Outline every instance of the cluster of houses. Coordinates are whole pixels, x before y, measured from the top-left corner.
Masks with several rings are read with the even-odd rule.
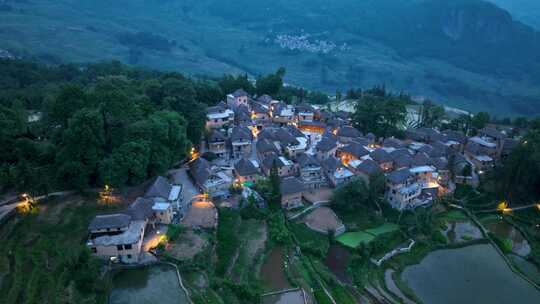
[[[368,185],[375,176],[383,177],[386,183],[385,198],[392,207],[400,211],[429,205],[439,196],[454,191],[456,184],[478,185],[478,177],[500,160],[508,155],[517,142],[494,128],[488,127],[481,130],[471,138],[458,131],[441,131],[430,128],[419,128],[406,130],[404,139],[390,138],[378,138],[372,133],[364,134],[351,125],[351,120],[348,112],[330,112],[308,104],[290,105],[266,95],[252,97],[240,88],[215,106],[207,108],[207,116],[205,138],[195,158],[188,163],[190,176],[194,184],[205,196],[214,200],[229,197],[232,189],[239,185],[249,186],[259,179],[274,173],[280,177],[281,205],[288,210],[302,206],[309,193],[311,197],[355,180],[362,180]],[[95,255],[108,258],[116,258],[125,263],[137,262],[141,254],[141,248],[147,227],[172,223],[174,211],[181,211],[181,186],[171,184],[164,177],[158,177],[142,197],[137,198],[124,212],[96,216],[89,226],[88,246]]]
[[[274,167],[282,180],[282,207],[288,209],[302,205],[304,191],[315,192],[319,189],[337,187],[354,179],[361,179],[368,184],[374,175],[386,175],[386,199],[394,208],[402,210],[430,204],[436,197],[454,190],[457,183],[476,185],[480,174],[492,167],[497,160],[505,157],[517,142],[494,128],[484,128],[475,136],[469,137],[458,131],[441,131],[430,128],[419,128],[407,130],[405,139],[389,138],[378,138],[371,133],[364,134],[352,126],[349,114],[345,112],[332,112],[316,108],[308,104],[290,105],[266,95],[254,98],[241,89],[227,95],[227,99],[208,109],[206,126],[208,131],[205,143],[206,151],[217,157],[218,162],[200,158],[190,163],[192,175],[200,189],[212,197],[227,195],[231,184],[251,182],[269,174]]]
[[[93,254],[100,257],[108,259],[115,259],[124,263],[137,263],[141,258],[141,253],[143,245],[143,240],[148,231],[155,228],[160,225],[167,225],[172,223],[175,213],[181,209],[182,193],[182,186],[170,184],[166,178],[159,176],[155,180],[150,186],[142,197],[139,197],[121,212],[111,214],[97,215],[91,222],[88,227],[88,231],[89,235],[87,245]]]

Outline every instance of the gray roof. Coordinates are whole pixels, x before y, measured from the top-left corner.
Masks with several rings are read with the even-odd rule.
[[[314,113],[315,111],[315,109],[311,105],[303,103],[296,106],[295,109],[296,113],[303,112],[309,112]]]
[[[257,102],[254,102],[252,105],[252,111],[255,113],[261,113],[268,114],[269,110],[269,109],[265,107],[261,104]]]
[[[131,216],[124,214],[119,214],[99,215],[94,218],[88,226],[88,230],[114,229],[128,227],[131,221]]]
[[[400,148],[404,147],[405,146],[403,142],[401,140],[394,138],[386,138],[383,143],[383,146],[387,147]]]
[[[372,160],[368,159],[361,162],[356,169],[357,170],[362,172],[370,176],[382,172],[382,170],[378,164]]]
[[[325,171],[329,172],[333,172],[342,165],[341,164],[341,163],[337,158],[333,157],[329,157],[329,158],[324,160],[321,164]]]
[[[338,137],[342,137],[353,138],[362,137],[363,135],[360,131],[355,128],[351,126],[343,126],[338,129],[337,134]]]
[[[299,193],[303,191],[304,189],[304,184],[299,180],[295,177],[286,177],[281,180],[280,187],[280,191],[282,195],[285,195]]]
[[[298,145],[299,143],[295,136],[291,135],[287,130],[283,128],[279,128],[275,133],[275,136],[279,142],[283,145],[283,144],[288,145]]]
[[[438,170],[447,170],[448,168],[449,163],[447,159],[444,157],[437,157],[431,159],[431,164]]]
[[[273,99],[272,97],[266,94],[262,95],[257,98],[257,101],[262,102],[267,104],[271,102]]]
[[[479,155],[483,153],[484,153],[484,151],[480,145],[476,143],[472,142],[468,142],[465,147],[465,151],[466,151],[474,155]]]
[[[356,142],[352,142],[342,148],[341,147],[341,151],[348,153],[359,159],[360,158],[364,156],[369,154],[369,152],[367,149],[366,150],[362,144]]]
[[[401,168],[410,167],[413,161],[412,157],[410,155],[402,154],[403,155],[399,155],[393,160],[395,169],[396,168]]]
[[[231,142],[240,141],[252,141],[253,137],[252,133],[249,128],[248,128],[244,126],[235,126],[232,130],[230,138]]]
[[[217,105],[215,106],[211,106],[207,108],[207,112],[208,114],[221,113],[225,111],[227,109],[223,106],[221,105]]]
[[[260,139],[260,138],[257,140],[256,147],[258,153],[263,153],[272,152],[276,153],[280,152],[278,150],[271,140],[264,138]]]
[[[127,209],[125,212],[126,214],[130,215],[133,220],[144,220],[149,218],[153,215],[153,211],[152,209],[154,202],[150,199],[139,197],[138,197]]]
[[[161,197],[167,199],[168,199],[172,186],[166,178],[161,176],[158,176],[153,183],[147,190],[145,194],[146,199],[147,198],[156,197]]]
[[[463,132],[451,130],[448,130],[444,132],[444,133],[449,141],[450,140],[458,142],[462,144],[463,144],[467,141],[467,137]]]
[[[399,184],[403,183],[412,176],[408,168],[404,168],[392,172],[387,175],[387,180],[392,183],[395,184]]]
[[[279,168],[284,167],[286,164],[282,162],[282,161],[279,156],[275,153],[272,153],[263,159],[262,163],[265,168],[269,170],[275,165]]]
[[[316,150],[324,152],[328,152],[337,147],[337,144],[335,140],[329,137],[324,137],[317,143],[316,148]]]
[[[206,182],[210,175],[210,167],[211,169],[210,163],[205,159],[200,157],[189,163],[190,171],[190,173],[197,183],[200,185],[204,184]]]
[[[305,135],[297,128],[293,125],[287,125],[286,129],[292,136],[297,137],[305,137]]]
[[[418,153],[414,155],[412,162],[412,166],[423,166],[428,165],[430,164],[430,160],[427,154],[422,152],[418,152]]]
[[[379,163],[384,163],[392,161],[390,154],[388,152],[381,148],[379,148],[370,153],[371,158],[375,161]]]
[[[259,173],[258,170],[250,160],[243,158],[242,157],[234,166],[235,170],[239,176],[247,176],[254,175]]]
[[[240,122],[251,121],[251,114],[247,106],[243,105],[238,106],[234,111],[235,117],[235,121]]]
[[[479,129],[479,133],[483,134],[490,137],[498,139],[503,139],[506,137],[503,133],[499,131],[494,128],[490,127],[486,127],[480,130]]]
[[[399,148],[401,149],[397,149],[391,152],[390,155],[393,160],[395,160],[400,157],[405,156],[411,156],[411,154],[409,150],[405,148]]]
[[[321,166],[317,159],[314,157],[310,155],[303,153],[299,155],[298,154],[297,161],[298,163],[301,168],[312,167],[319,167]]]
[[[235,97],[249,96],[248,95],[248,93],[242,89],[238,89],[231,94]]]
[[[222,132],[218,130],[213,130],[210,135],[208,139],[209,143],[225,142],[227,138],[226,139],[226,135]]]

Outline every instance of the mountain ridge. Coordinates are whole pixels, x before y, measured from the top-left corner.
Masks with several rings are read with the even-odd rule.
[[[530,115],[539,111],[540,97],[540,38],[536,30],[513,19],[509,13],[488,2],[474,0],[444,1],[440,0],[410,1],[367,0],[360,3],[351,0],[325,1],[321,0],[259,1],[238,0],[225,2],[213,0],[139,0],[110,2],[99,0],[33,0],[32,2],[6,1],[14,9],[0,12],[0,38],[12,53],[36,56],[49,60],[78,62],[117,59],[128,63],[165,70],[180,70],[195,74],[249,73],[253,77],[273,71],[283,65],[287,70],[287,82],[329,92],[355,87],[366,87],[384,83],[391,89],[429,97],[437,101],[474,111],[489,110],[495,114]]]

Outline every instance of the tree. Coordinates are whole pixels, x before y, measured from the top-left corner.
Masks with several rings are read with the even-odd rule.
[[[69,84],[62,87],[57,97],[48,100],[47,109],[47,119],[52,126],[59,126],[63,128],[67,127],[68,121],[73,114],[82,108],[86,106],[86,94],[81,86],[74,84]]]
[[[272,96],[277,96],[283,86],[283,78],[285,74],[285,68],[281,67],[273,74],[267,74],[269,75],[259,77],[256,81],[256,91],[259,96],[264,94],[268,94]]]
[[[280,183],[280,179],[276,162],[275,160],[270,170],[269,178],[270,186],[270,197],[268,198],[269,202],[268,202],[270,206],[277,210],[281,207],[281,198]]]
[[[425,100],[421,107],[420,120],[420,126],[425,127],[439,127],[441,122],[445,115],[444,107],[435,104],[429,100]]]
[[[472,127],[473,127],[478,130],[479,129],[483,129],[490,120],[490,115],[486,112],[480,112],[473,116],[471,123]]]
[[[64,131],[63,138],[63,144],[60,151],[56,159],[57,166],[63,177],[60,181],[69,185],[71,181],[63,179],[73,175],[73,173],[68,172],[70,168],[81,175],[76,179],[77,183],[72,186],[85,187],[91,182],[90,178],[95,177],[97,172],[98,164],[104,153],[105,138],[103,116],[96,110],[82,109],[76,113],[69,121],[69,127]]]
[[[353,115],[353,123],[358,129],[364,132],[373,132],[376,136],[381,137],[395,136],[398,133],[399,127],[405,123],[407,113],[405,101],[400,98],[392,96],[385,96],[383,97],[370,94],[365,94],[361,99],[357,101]]]
[[[361,180],[355,180],[335,189],[332,200],[332,205],[342,210],[348,211],[353,210],[360,207],[367,207],[369,203],[369,192],[367,187],[365,183]]]

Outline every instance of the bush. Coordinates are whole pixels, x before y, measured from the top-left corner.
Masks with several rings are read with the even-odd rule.
[[[170,224],[172,225],[168,225],[168,229],[166,234],[167,238],[171,241],[174,241],[178,239],[178,237],[186,230],[180,225],[174,225]]]
[[[269,230],[270,239],[274,242],[281,244],[285,244],[290,243],[290,235],[285,223],[285,219],[284,215],[280,212],[276,212],[271,214],[268,220]]]

